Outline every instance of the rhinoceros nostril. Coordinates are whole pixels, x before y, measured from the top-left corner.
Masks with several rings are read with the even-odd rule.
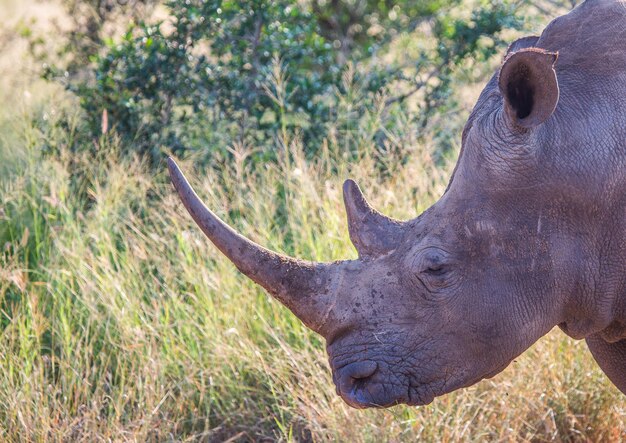
[[[378,364],[370,360],[366,360],[349,364],[340,369],[337,373],[336,385],[339,393],[348,404],[358,408],[365,407],[371,403],[364,394],[368,388],[369,382],[378,369]]]
[[[343,370],[345,377],[348,377],[354,381],[358,380],[362,380],[371,377],[376,371],[378,367],[377,363],[373,361],[367,361],[357,362],[347,365]]]

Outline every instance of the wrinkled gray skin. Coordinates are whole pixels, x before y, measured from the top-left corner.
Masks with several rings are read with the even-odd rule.
[[[349,180],[343,187],[351,238],[360,255],[358,260],[321,264],[301,261],[270,252],[235,233],[203,206],[172,159],[169,164],[172,179],[187,209],[210,239],[246,274],[286,305],[311,328],[325,337],[337,392],[351,407],[385,407],[400,403],[423,406],[438,396],[498,374],[517,356],[557,325],[575,339],[585,338],[596,361],[621,392],[626,392],[626,235],[626,4],[614,1],[587,1],[570,13],[553,21],[539,37],[527,37],[512,44],[500,69],[483,90],[463,132],[461,154],[447,191],[437,203],[413,221],[398,222],[371,210],[355,183]]]

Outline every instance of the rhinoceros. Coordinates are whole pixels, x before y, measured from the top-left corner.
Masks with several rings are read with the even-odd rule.
[[[397,404],[426,405],[436,397],[494,376],[556,325],[574,339],[585,339],[593,357],[616,387],[626,394],[626,140],[626,1],[590,0],[551,22],[539,36],[521,38],[510,45],[500,67],[483,90],[463,130],[460,155],[444,195],[416,219],[401,222],[381,214],[369,205],[355,182],[347,179],[343,188],[350,238],[358,253],[358,259],[324,263],[303,261],[267,250],[234,231],[203,204],[171,157],[168,162],[171,178],[185,207],[210,240],[246,275],[290,309],[304,324],[324,337],[337,393],[352,407],[389,407]]]

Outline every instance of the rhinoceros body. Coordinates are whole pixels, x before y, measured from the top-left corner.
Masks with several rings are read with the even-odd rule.
[[[557,324],[571,337],[585,339],[598,364],[621,391],[626,393],[626,155],[626,2],[591,0],[552,22],[539,37],[527,37],[512,43],[500,68],[483,90],[463,132],[461,154],[447,190],[438,202],[414,220],[397,222],[370,208],[356,184],[348,179],[343,188],[351,238],[360,255],[358,260],[323,263],[304,262],[268,251],[234,232],[201,203],[172,159],[169,163],[171,177],[187,209],[209,238],[243,272],[289,307],[305,324],[325,337],[335,385],[342,398],[353,407],[385,407],[400,403],[423,405],[435,397],[495,375]]]

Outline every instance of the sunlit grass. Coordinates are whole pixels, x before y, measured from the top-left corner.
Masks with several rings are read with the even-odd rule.
[[[140,160],[117,157],[118,142],[112,133],[93,141],[100,154],[98,160],[64,151],[72,134],[49,123],[62,113],[74,115],[76,106],[61,90],[19,77],[13,72],[0,79],[2,100],[12,105],[0,108],[0,441],[115,441],[222,440],[449,441],[618,441],[626,438],[626,401],[597,368],[583,342],[574,342],[556,329],[495,378],[442,398],[423,408],[396,407],[388,410],[352,410],[335,394],[322,339],[306,329],[293,315],[239,273],[201,234],[175,196],[163,169],[150,170]],[[372,133],[380,127],[380,113],[373,109],[369,118],[355,124],[350,132],[331,136],[316,159],[305,160],[303,144],[294,136],[277,137],[274,148],[280,161],[266,165],[253,164],[250,153],[257,147],[233,144],[229,159],[214,158],[203,170],[195,169],[194,158],[181,159],[181,166],[210,207],[240,231],[265,246],[303,258],[324,261],[357,257],[348,237],[340,187],[345,178],[355,178],[375,207],[396,218],[411,218],[425,209],[443,193],[454,162],[432,157],[433,143],[408,130],[388,135],[389,143],[383,151],[371,144]],[[60,148],[60,155],[46,158],[40,150],[47,140]],[[359,146],[359,153],[345,151],[347,146]]]
[[[91,203],[87,209],[69,187],[68,158],[41,159],[34,149],[19,145],[29,160],[3,181],[0,198],[3,250],[1,294],[3,310],[0,343],[0,425],[3,440],[87,439],[102,438],[135,440],[181,438],[220,440],[235,436],[245,439],[328,439],[350,441],[371,441],[421,438],[428,441],[487,440],[619,439],[624,434],[625,402],[594,364],[582,342],[573,342],[557,331],[542,340],[495,379],[435,401],[424,408],[397,407],[384,411],[352,411],[335,395],[322,342],[286,310],[238,273],[203,236],[186,214],[161,171],[154,176],[137,160],[120,160],[113,154],[94,171],[87,192]],[[218,214],[260,243],[307,259],[330,260],[356,256],[348,241],[340,190],[343,177],[356,176],[374,204],[396,217],[406,217],[425,209],[443,190],[451,165],[435,166],[426,143],[403,146],[412,151],[411,160],[382,182],[377,175],[375,154],[366,151],[351,164],[330,163],[336,152],[307,163],[296,140],[283,140],[290,151],[289,160],[256,171],[241,160],[199,173],[188,160],[181,163],[203,198]],[[113,153],[114,139],[98,141]]]

